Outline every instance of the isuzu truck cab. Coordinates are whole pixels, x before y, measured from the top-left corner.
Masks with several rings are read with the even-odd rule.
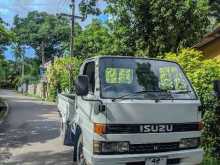
[[[133,57],[109,56],[89,58],[84,62],[80,69],[80,73],[75,82],[75,94],[59,94],[58,99],[58,108],[61,115],[62,131],[63,141],[65,145],[74,146],[73,158],[77,165],[195,165],[202,163],[203,151],[200,147],[200,139],[202,126],[201,119],[200,102],[197,95],[190,82],[179,65],[175,62],[156,59]]]

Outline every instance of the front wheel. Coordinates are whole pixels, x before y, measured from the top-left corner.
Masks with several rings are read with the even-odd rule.
[[[76,160],[77,165],[87,165],[86,162],[83,151],[83,140],[82,135],[80,135],[77,143],[77,146],[76,151],[77,149],[76,153],[77,154],[76,157],[77,155]]]

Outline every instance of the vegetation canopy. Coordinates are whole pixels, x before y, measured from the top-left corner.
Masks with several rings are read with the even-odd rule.
[[[203,146],[206,151],[206,154],[210,154],[211,155],[215,154],[215,149],[217,146],[217,137],[219,137],[220,136],[220,132],[219,128],[217,128],[216,124],[217,120],[217,116],[215,111],[215,107],[217,103],[217,101],[214,96],[213,93],[213,80],[220,79],[220,60],[212,59],[205,60],[203,55],[202,52],[194,50],[195,49],[183,49],[178,53],[168,53],[165,55],[165,59],[175,61],[181,65],[184,69],[187,75],[191,81],[197,92],[201,101],[203,108],[203,120],[204,124],[203,137]]]

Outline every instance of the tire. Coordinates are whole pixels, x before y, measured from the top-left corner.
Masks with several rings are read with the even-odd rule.
[[[82,134],[80,134],[77,142],[76,151],[76,165],[87,165],[86,161],[84,157],[83,150],[83,139]]]

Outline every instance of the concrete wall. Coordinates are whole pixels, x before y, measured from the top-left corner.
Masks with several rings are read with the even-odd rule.
[[[27,91],[24,90],[24,93],[28,93],[28,94],[37,96],[42,98],[46,98],[48,97],[47,84],[45,83],[39,82],[41,83],[35,84],[30,84],[26,85],[27,87]],[[20,90],[21,86],[18,90],[20,92],[22,92],[21,88]]]
[[[28,94],[35,95],[36,93],[36,84],[30,84],[32,85],[28,85]]]

